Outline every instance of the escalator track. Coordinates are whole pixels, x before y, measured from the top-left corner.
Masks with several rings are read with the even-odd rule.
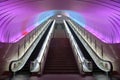
[[[103,71],[99,69],[89,54],[79,39],[73,30],[70,26],[68,22],[67,23],[67,24],[70,30],[74,37],[74,38],[76,41],[80,49],[84,56],[88,61],[92,62],[93,70],[93,72],[103,72]]]
[[[21,74],[24,75],[28,74],[26,75],[30,74],[30,65],[31,61],[32,61],[37,58],[38,54],[39,54],[39,50],[40,51],[45,39],[46,39],[47,35],[49,31],[53,21],[49,24],[49,25],[47,29],[38,43],[31,55],[22,69],[16,72],[17,75]]]

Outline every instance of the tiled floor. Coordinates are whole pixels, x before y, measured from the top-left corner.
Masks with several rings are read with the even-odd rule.
[[[15,77],[12,79],[10,80],[96,80],[94,78],[90,76],[85,77],[79,76],[81,75],[68,74],[69,75],[65,74],[66,75],[62,74],[60,75],[44,75],[40,77],[34,76],[31,77],[25,76],[20,75]],[[7,80],[7,79],[6,78],[6,80]]]
[[[115,77],[111,79],[108,79],[106,75],[100,74],[94,74],[93,76],[87,75],[89,76],[82,76],[78,74],[48,74],[40,76],[30,76],[26,74],[26,75],[19,74],[19,75],[14,76],[13,78],[9,78],[5,76],[2,76],[4,77],[0,79],[1,80],[120,80],[120,79],[115,78]]]
[[[104,75],[96,75],[95,77],[95,74],[93,78],[93,76],[82,76],[78,74],[46,74],[48,75],[36,76],[31,76],[31,77],[27,75],[17,75],[12,78],[8,78],[0,79],[1,80],[109,80],[111,79],[106,79],[108,78]],[[117,79],[113,78],[110,80],[120,80],[120,79]]]

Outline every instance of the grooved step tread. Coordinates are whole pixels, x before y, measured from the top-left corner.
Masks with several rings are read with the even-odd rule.
[[[79,74],[79,72],[76,61],[75,60],[73,52],[68,38],[52,38],[48,52],[45,65],[44,70],[44,72],[42,73],[47,74]]]

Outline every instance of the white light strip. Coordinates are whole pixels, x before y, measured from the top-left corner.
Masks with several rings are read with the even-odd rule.
[[[72,32],[71,34],[69,27],[68,29],[68,25],[67,25],[65,20],[62,22],[64,22],[66,29],[69,35],[72,40],[72,41],[75,46],[76,51],[77,49],[77,53],[79,53],[80,58],[82,62],[84,61],[84,57],[82,53],[79,49],[77,44],[74,38],[73,37]]]
[[[56,20],[54,20],[54,21],[47,36],[43,45],[39,54],[37,58],[37,60],[40,64],[41,61],[45,50],[49,39],[53,31]]]
[[[82,52],[80,50],[71,32],[70,29],[69,29],[67,24],[65,20],[63,20],[65,27],[69,35],[69,37],[74,45],[75,48],[73,49],[77,49],[75,50],[77,54],[78,52],[78,56],[79,56],[81,61],[83,64],[82,63],[83,69],[83,71],[87,72],[91,72],[91,70],[89,70],[85,63],[85,61],[87,61],[84,57]]]

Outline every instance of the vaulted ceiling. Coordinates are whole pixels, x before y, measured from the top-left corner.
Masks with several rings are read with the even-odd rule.
[[[1,0],[0,3],[0,42],[14,42],[19,38],[17,37],[25,36],[24,32],[25,33],[29,33],[35,26],[36,28],[35,24],[42,20],[41,13],[45,11],[52,10],[70,10],[74,11],[78,13],[82,16],[84,17],[85,21],[86,22],[84,27],[93,34],[106,43],[120,43],[120,21],[120,1],[118,0]],[[51,12],[45,12],[44,17],[52,15],[56,12],[53,11],[49,11]]]

